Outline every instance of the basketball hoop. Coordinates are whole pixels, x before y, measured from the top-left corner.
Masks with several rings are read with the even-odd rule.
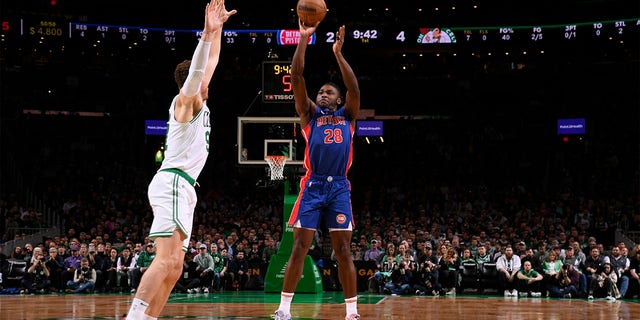
[[[265,161],[269,164],[271,180],[283,180],[284,178],[283,171],[287,158],[286,156],[280,155],[269,155],[265,157]]]

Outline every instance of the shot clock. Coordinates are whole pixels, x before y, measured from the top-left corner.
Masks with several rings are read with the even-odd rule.
[[[291,80],[291,62],[287,61],[263,61],[262,66],[262,101],[266,103],[275,103],[292,102],[294,101],[293,90],[293,86]]]

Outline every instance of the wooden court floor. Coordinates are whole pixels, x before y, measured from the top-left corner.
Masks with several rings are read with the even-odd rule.
[[[410,296],[400,297],[363,293],[359,297],[358,310],[363,320],[374,319],[440,319],[444,320],[463,319],[550,320],[597,319],[640,319],[640,300],[629,300],[610,302],[599,300],[589,302],[583,299],[563,300],[547,298],[505,298],[497,296],[484,296],[460,295],[453,297]],[[120,319],[128,310],[132,295],[126,294],[91,294],[87,295],[49,294],[47,295],[0,295],[0,319]],[[202,294],[173,294],[159,319],[269,319],[279,303],[279,294],[254,291],[243,291]],[[342,294],[334,291],[317,294],[297,294],[292,305],[292,314],[294,319],[343,319],[345,310]]]

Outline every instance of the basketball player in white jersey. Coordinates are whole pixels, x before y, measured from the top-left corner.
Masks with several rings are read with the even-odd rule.
[[[174,76],[180,91],[172,101],[169,111],[168,129],[165,150],[165,157],[160,168],[149,185],[148,196],[154,215],[149,237],[154,239],[156,247],[156,257],[142,278],[126,319],[157,319],[182,271],[183,260],[191,234],[194,210],[197,200],[195,189],[196,180],[204,166],[209,153],[210,121],[210,111],[206,103],[208,96],[208,87],[219,59],[222,27],[227,20],[237,10],[227,11],[223,0],[213,0],[206,5],[204,30],[191,60],[186,60],[177,65]]]

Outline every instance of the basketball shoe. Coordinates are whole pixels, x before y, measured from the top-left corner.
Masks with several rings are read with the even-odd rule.
[[[351,314],[347,316],[346,315],[345,320],[360,320],[360,315],[356,314]]]
[[[273,319],[276,320],[291,320],[291,316],[290,314],[286,314],[285,312],[281,310],[277,310],[272,316]]]

